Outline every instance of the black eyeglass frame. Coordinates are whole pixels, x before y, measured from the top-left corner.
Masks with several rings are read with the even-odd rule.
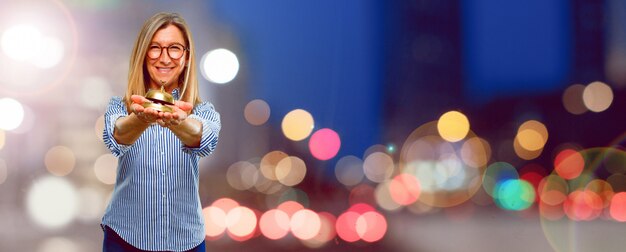
[[[189,51],[189,48],[179,43],[175,43],[163,48],[161,45],[157,44],[150,44],[146,53],[146,56],[151,59],[159,59],[162,55],[163,49],[166,49],[168,57],[175,60],[182,58],[186,51]],[[180,56],[181,57],[175,57],[177,58],[171,56],[170,48],[174,46],[178,46],[182,47],[182,52]],[[159,49],[159,53],[157,57],[151,57],[150,52],[153,47],[158,47]]]

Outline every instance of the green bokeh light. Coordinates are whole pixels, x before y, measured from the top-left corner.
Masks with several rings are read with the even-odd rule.
[[[511,179],[500,182],[496,185],[494,198],[498,206],[505,210],[518,211],[524,210],[528,208],[532,205],[535,200],[536,195],[532,185],[528,182],[524,180],[520,179]]]

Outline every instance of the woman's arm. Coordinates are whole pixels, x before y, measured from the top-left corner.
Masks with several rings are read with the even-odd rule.
[[[134,112],[127,116],[119,118],[115,123],[115,126],[113,136],[118,143],[126,145],[132,145],[151,124],[157,121],[159,111],[150,108],[146,109],[142,105],[145,99],[143,96],[133,95],[132,98],[131,111]]]

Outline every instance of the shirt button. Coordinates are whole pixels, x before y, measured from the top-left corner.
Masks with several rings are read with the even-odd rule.
[[[166,198],[166,195],[164,194],[161,196],[164,198]]]
[[[162,172],[162,175],[165,176],[165,172]]]
[[[162,150],[161,155],[164,155],[164,152]]]

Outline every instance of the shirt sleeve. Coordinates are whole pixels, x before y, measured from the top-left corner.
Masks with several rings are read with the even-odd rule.
[[[220,115],[214,108],[214,106],[209,102],[202,102],[194,108],[191,115],[188,117],[199,121],[202,125],[202,134],[200,146],[194,148],[183,145],[182,150],[187,153],[197,155],[201,157],[207,156],[213,152],[218,144],[219,132],[221,128]]]
[[[104,120],[103,141],[107,148],[111,151],[114,156],[119,157],[125,154],[129,150],[132,145],[126,145],[118,143],[113,136],[114,131],[115,127],[115,122],[121,117],[127,116],[127,112],[126,107],[121,97],[116,96],[111,99],[107,107],[107,109],[104,115]]]

